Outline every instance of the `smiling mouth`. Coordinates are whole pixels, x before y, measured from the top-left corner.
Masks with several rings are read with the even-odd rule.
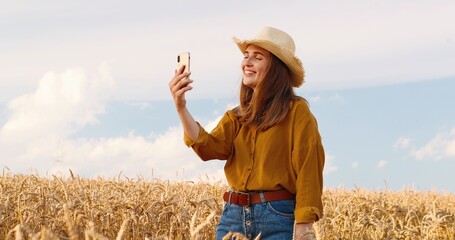
[[[244,74],[248,76],[254,75],[256,72],[247,70],[243,72],[245,73]]]

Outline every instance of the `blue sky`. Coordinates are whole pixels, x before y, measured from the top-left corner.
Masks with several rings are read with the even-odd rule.
[[[342,1],[291,1],[285,4],[268,1],[232,1],[213,4],[207,1],[169,1],[161,4],[145,1],[80,1],[72,3],[46,0],[39,3],[3,3],[0,10],[0,157],[3,168],[15,173],[68,174],[68,169],[82,176],[117,176],[120,172],[129,177],[141,176],[183,180],[203,178],[223,179],[223,161],[203,163],[182,143],[182,133],[167,86],[175,67],[176,55],[184,50],[192,53],[192,74],[194,90],[188,96],[189,108],[204,126],[211,129],[225,110],[235,106],[240,78],[240,53],[232,41],[232,36],[243,38],[253,36],[261,26],[274,26],[289,32],[296,40],[297,54],[302,60],[307,74],[306,83],[296,92],[308,99],[318,120],[326,151],[325,183],[327,187],[393,188],[411,187],[424,190],[434,189],[455,192],[455,182],[450,174],[455,167],[455,98],[451,91],[455,88],[455,31],[453,27],[455,7],[454,1]]]

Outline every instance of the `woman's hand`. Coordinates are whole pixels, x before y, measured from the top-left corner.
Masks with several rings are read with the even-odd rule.
[[[295,224],[294,235],[294,240],[316,240],[316,237],[313,228],[313,223],[297,223]]]
[[[178,69],[176,69],[175,74],[171,81],[170,80],[169,86],[175,105],[177,111],[179,111],[185,108],[186,107],[186,103],[185,94],[186,92],[192,89],[192,88],[189,84],[193,82],[193,80],[189,79],[189,77],[191,73],[185,72],[184,71],[184,67],[183,65],[178,67]]]
[[[169,83],[169,87],[174,100],[175,106],[183,127],[184,131],[191,140],[196,141],[199,134],[199,126],[196,121],[195,121],[186,107],[185,93],[193,88],[189,86],[193,81],[187,77],[192,73],[184,72],[184,66],[182,65],[175,71],[175,75]]]

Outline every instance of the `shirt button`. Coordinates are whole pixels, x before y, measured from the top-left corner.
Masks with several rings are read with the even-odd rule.
[[[245,207],[245,211],[248,213],[250,210],[250,208],[249,207]]]
[[[248,220],[245,222],[247,226],[251,226],[251,222],[252,221]]]

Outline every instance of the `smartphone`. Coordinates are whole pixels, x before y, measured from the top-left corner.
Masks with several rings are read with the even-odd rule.
[[[180,67],[182,65],[186,66],[185,67],[184,72],[190,72],[190,54],[189,52],[186,52],[179,54],[177,57],[178,66],[176,67]]]

